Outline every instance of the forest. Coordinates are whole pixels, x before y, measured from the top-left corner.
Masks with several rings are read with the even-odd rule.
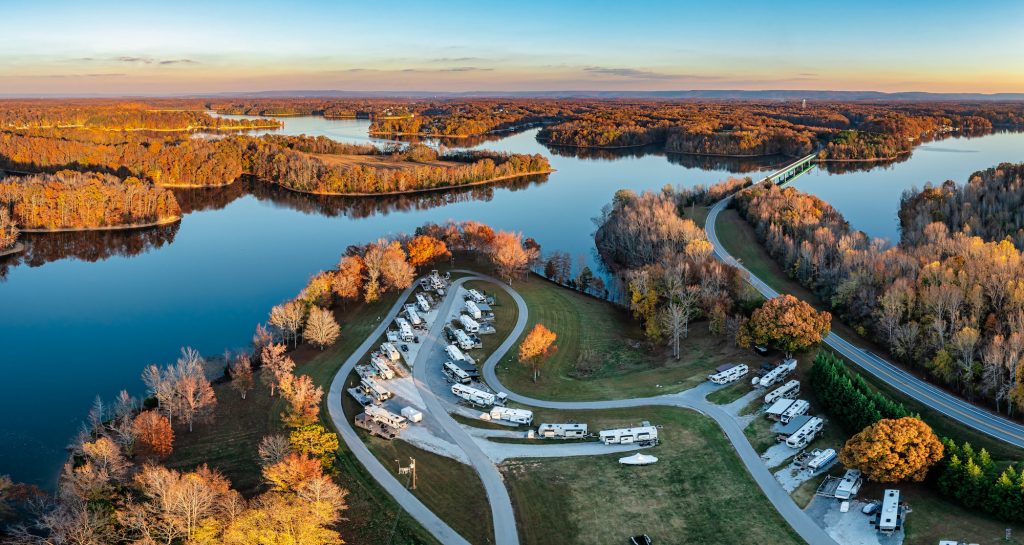
[[[38,100],[34,101],[4,101],[0,110],[0,129],[78,128],[118,131],[154,130],[158,131],[231,130],[280,127],[281,123],[272,119],[243,120],[214,117],[201,110],[200,104],[184,105],[182,109],[164,109],[148,104],[114,101],[55,101]]]
[[[31,175],[23,178],[11,177],[0,179],[0,206],[4,207],[0,217],[8,212],[20,229],[47,230],[87,229],[143,225],[176,220],[182,213],[174,196],[170,191],[132,177],[123,180],[108,174],[78,172],[65,170],[52,174]]]
[[[824,201],[791,188],[762,183],[736,195],[734,202],[739,213],[753,226],[759,239],[788,274],[815,292],[856,329],[883,344],[896,360],[927,373],[934,381],[954,389],[971,400],[988,399],[998,411],[1012,415],[1024,399],[1024,256],[1009,240],[987,240],[964,231],[950,229],[946,224],[936,220],[916,229],[903,244],[889,248],[882,240],[870,240],[864,233],[852,230],[840,213]],[[931,216],[922,201],[931,197],[905,198],[901,217],[918,218]]]

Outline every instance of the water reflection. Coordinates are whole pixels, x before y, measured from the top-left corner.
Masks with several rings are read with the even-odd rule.
[[[22,264],[32,267],[38,267],[54,261],[71,258],[87,262],[99,262],[116,256],[125,257],[135,256],[172,244],[180,226],[179,222],[172,224],[150,228],[116,231],[69,232],[38,234],[24,234],[20,240],[26,246],[24,251],[0,260],[0,274],[6,274],[9,267]]]

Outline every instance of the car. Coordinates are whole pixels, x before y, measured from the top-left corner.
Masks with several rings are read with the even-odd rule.
[[[871,515],[875,513],[878,509],[880,507],[880,503],[877,501],[870,502],[862,508],[862,513],[866,515]]]
[[[650,537],[645,534],[641,535],[635,536],[630,537],[630,545],[652,545],[652,541]]]
[[[409,350],[409,349],[408,345],[403,343],[403,344],[400,345],[400,349],[404,352],[408,352]]]
[[[771,351],[770,349],[764,346],[756,345],[754,347],[754,351],[758,354],[762,356],[764,356],[768,355]]]

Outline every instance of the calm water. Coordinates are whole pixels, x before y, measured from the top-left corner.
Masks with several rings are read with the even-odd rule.
[[[181,345],[190,345],[209,355],[246,345],[257,322],[264,320],[271,306],[295,295],[312,273],[333,266],[346,246],[391,233],[407,232],[428,221],[479,220],[498,228],[518,230],[539,240],[544,251],[563,250],[584,258],[595,268],[591,221],[618,189],[655,190],[665,185],[712,183],[736,172],[773,166],[778,161],[740,162],[638,153],[585,155],[548,149],[535,141],[535,130],[478,145],[486,148],[548,155],[557,173],[501,186],[393,199],[331,199],[297,195],[262,184],[238,183],[229,188],[178,192],[186,215],[180,225],[144,232],[30,237],[30,253],[7,263],[6,279],[0,283],[0,370],[5,379],[0,385],[0,473],[9,473],[17,480],[52,485],[64,455],[62,448],[74,433],[97,393],[110,400],[121,387],[140,393],[139,373],[146,364],[172,361]],[[877,236],[895,237],[895,212],[902,189],[928,180],[963,179],[969,173],[1005,160],[1020,160],[1022,135],[996,135],[974,140],[947,140],[918,151],[906,162],[867,172],[838,175],[815,172],[805,175],[797,185],[832,202],[859,228]],[[349,142],[380,141],[366,137],[368,121],[286,117],[284,133],[322,135]],[[942,149],[972,150],[956,154]]]

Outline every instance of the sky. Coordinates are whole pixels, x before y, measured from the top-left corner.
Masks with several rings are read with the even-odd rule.
[[[4,31],[0,33],[0,95],[79,94],[145,95],[286,90],[409,91],[462,91],[788,89],[957,92],[1024,92],[1024,1],[947,1],[767,2],[485,1],[248,1],[134,0],[130,2],[33,0],[0,0]]]

